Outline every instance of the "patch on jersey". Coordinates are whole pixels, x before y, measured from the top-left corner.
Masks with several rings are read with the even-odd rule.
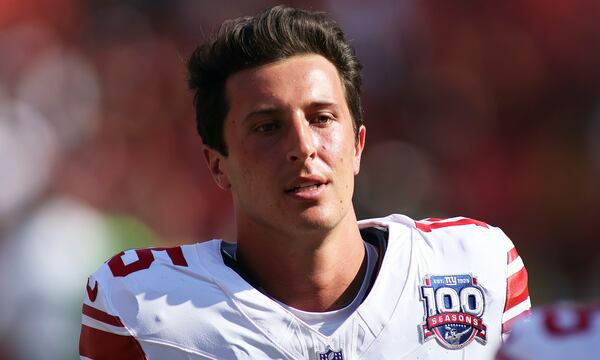
[[[483,323],[482,318],[485,306],[483,291],[477,284],[477,279],[469,274],[460,275],[430,275],[425,277],[424,284],[420,286],[420,294],[425,310],[425,321],[420,326],[422,343],[434,337],[443,347],[450,349],[459,349],[465,347],[474,339],[485,345],[487,341],[486,336],[486,327]]]
[[[326,352],[322,353],[317,353],[319,360],[343,360],[343,358],[342,351],[333,351],[330,347]]]

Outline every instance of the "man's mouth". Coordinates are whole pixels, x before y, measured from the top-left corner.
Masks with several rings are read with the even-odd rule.
[[[302,197],[310,197],[317,196],[320,192],[329,182],[326,178],[315,174],[316,175],[306,175],[300,176],[296,178],[288,184],[285,193]]]
[[[290,189],[286,190],[286,192],[291,193],[299,193],[299,192],[315,190],[325,184],[322,183],[311,183],[313,184],[309,184],[297,186]]]

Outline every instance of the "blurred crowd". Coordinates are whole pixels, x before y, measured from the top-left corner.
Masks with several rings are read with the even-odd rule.
[[[164,245],[234,237],[229,195],[214,186],[202,159],[200,138],[195,134],[192,94],[187,90],[185,64],[190,52],[225,19],[250,14],[276,3],[264,0],[219,2],[194,0],[0,0],[0,359],[76,359],[81,303],[88,275],[109,257],[125,248]],[[531,296],[535,305],[561,299],[600,298],[600,245],[595,224],[600,215],[600,4],[591,0],[560,1],[512,0],[501,2],[471,1],[425,1],[293,0],[287,4],[327,12],[341,24],[363,63],[363,106],[368,139],[354,200],[360,218],[399,212],[415,218],[465,215],[499,226],[515,241],[529,271]]]

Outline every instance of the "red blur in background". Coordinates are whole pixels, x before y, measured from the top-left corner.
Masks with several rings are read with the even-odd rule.
[[[87,275],[114,253],[126,247],[176,244],[235,237],[230,196],[216,187],[206,170],[195,128],[192,95],[186,87],[186,58],[224,19],[255,13],[275,3],[268,1],[218,2],[183,0],[123,1],[29,0],[0,0],[0,274],[0,359],[76,359],[80,304]],[[563,299],[587,299],[600,297],[600,247],[596,222],[600,211],[600,2],[592,0],[567,1],[515,0],[502,2],[464,1],[295,1],[290,5],[328,12],[343,28],[364,65],[362,101],[369,135],[355,194],[355,206],[360,218],[399,212],[414,218],[468,216],[502,228],[515,243],[529,271],[532,302],[541,304]]]

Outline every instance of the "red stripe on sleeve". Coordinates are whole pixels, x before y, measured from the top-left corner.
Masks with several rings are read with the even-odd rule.
[[[118,316],[114,316],[83,303],[82,313],[87,316],[99,321],[103,322],[107,324],[119,327],[124,327],[124,325]]]
[[[507,265],[508,264],[509,264],[517,258],[519,257],[519,255],[515,247],[513,247],[508,253]]]
[[[428,224],[423,223],[416,221],[415,224],[418,229],[423,231],[426,232],[431,232],[432,230],[430,225]]]
[[[80,356],[84,356],[94,360],[148,360],[140,345],[134,337],[130,336],[123,336],[107,332],[83,325],[82,324],[79,345],[79,350]]]
[[[510,331],[515,323],[516,322],[520,321],[523,319],[531,316],[531,311],[532,310],[528,309],[511,319],[507,321],[502,324],[502,333],[506,333]]]
[[[441,218],[429,217],[431,218],[426,218],[425,221],[427,221],[432,222],[445,220],[447,218]]]
[[[527,271],[524,267],[516,273],[510,276],[507,280],[507,287],[506,302],[504,311],[508,310],[514,306],[519,304],[524,301],[529,297],[528,288],[528,276]]]
[[[435,229],[443,228],[447,227],[467,225],[474,225],[482,227],[489,228],[488,224],[484,222],[477,220],[469,218],[464,218],[457,220],[453,221],[435,222],[430,223],[432,224],[427,224],[422,222],[416,221],[415,223],[417,228],[421,230],[426,232],[430,232]]]

